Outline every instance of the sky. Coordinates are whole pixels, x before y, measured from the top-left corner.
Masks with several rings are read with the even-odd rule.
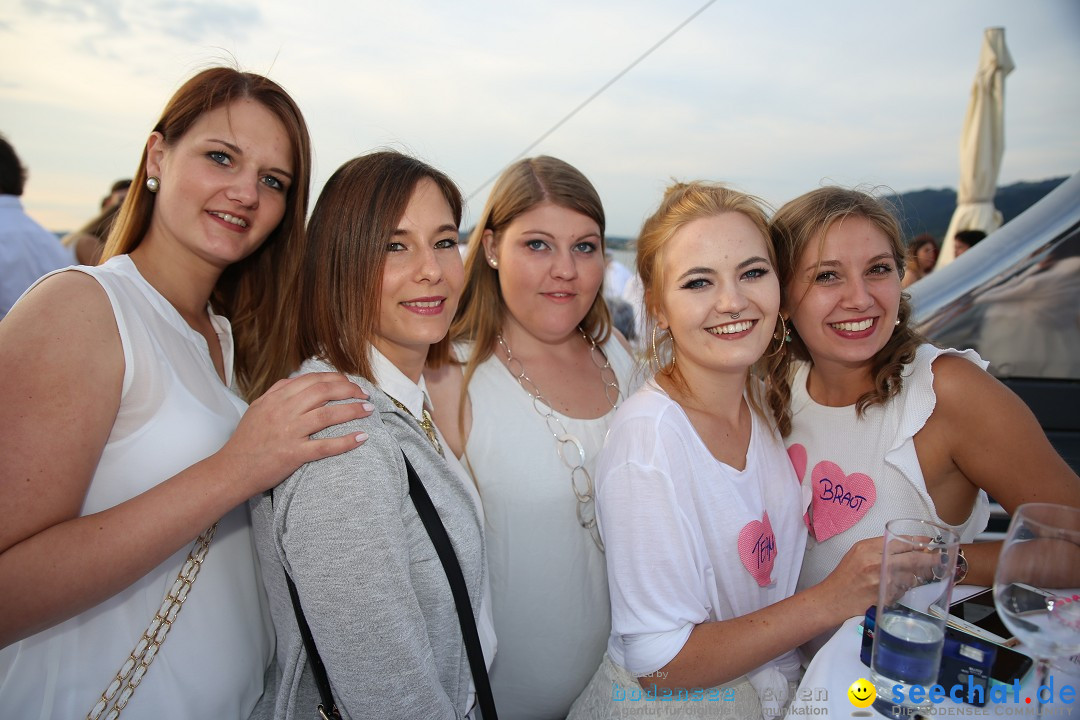
[[[1005,152],[999,184],[1070,175],[1080,170],[1080,6],[1075,0],[908,0],[897,2],[775,0],[765,3],[724,0],[546,0],[542,2],[463,0],[447,3],[412,0],[0,0],[0,128],[30,171],[23,202],[30,215],[54,232],[74,229],[94,215],[113,180],[133,175],[148,134],[167,100],[185,79],[208,65],[225,63],[271,76],[295,97],[309,125],[315,154],[311,202],[336,167],[356,156],[385,146],[412,153],[452,176],[468,198],[464,228],[480,213],[494,175],[693,14],[706,8],[528,153],[558,156],[584,171],[606,205],[608,234],[633,237],[672,180],[722,180],[775,206],[822,184],[883,186],[895,192],[957,186],[959,139],[985,27],[1002,26],[1016,69],[1006,80]]]

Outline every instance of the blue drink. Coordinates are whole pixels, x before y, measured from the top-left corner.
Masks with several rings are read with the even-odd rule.
[[[938,621],[923,614],[897,607],[878,620],[876,627],[872,660],[871,677],[878,695],[873,707],[887,716],[908,718],[929,709],[930,702],[914,704],[909,700],[911,687],[916,685],[926,689],[937,682],[945,634]],[[900,713],[894,712],[893,689],[897,685],[901,686],[905,701],[900,707]]]

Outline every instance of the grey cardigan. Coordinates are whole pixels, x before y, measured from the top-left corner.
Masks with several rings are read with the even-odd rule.
[[[319,699],[286,584],[283,565],[289,569],[343,718],[463,718],[471,676],[453,598],[441,563],[409,496],[403,450],[424,484],[455,548],[476,616],[481,605],[485,566],[482,530],[476,507],[456,475],[437,453],[416,421],[364,378],[349,377],[368,393],[375,410],[370,417],[336,426],[313,437],[323,437],[368,432],[366,443],[341,455],[305,464],[273,491],[251,500],[252,522],[277,636],[276,665],[266,692],[276,692],[275,720],[312,720]],[[300,372],[332,370],[325,363],[308,360]]]

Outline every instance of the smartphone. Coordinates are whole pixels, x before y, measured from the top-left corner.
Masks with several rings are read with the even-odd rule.
[[[963,632],[978,638],[989,640],[1002,646],[998,648],[991,674],[993,680],[1007,684],[1026,675],[1033,663],[1031,658],[1010,648],[1016,642],[996,611],[992,590],[987,589],[950,605],[950,613],[947,623],[950,630]],[[1013,584],[1007,590],[1009,602],[1021,612],[1033,612],[1046,609],[1046,593],[1027,585]]]
[[[1002,645],[1013,644],[1012,634],[1004,624],[996,610],[992,589],[986,589],[950,605],[947,621],[948,625],[977,637]]]

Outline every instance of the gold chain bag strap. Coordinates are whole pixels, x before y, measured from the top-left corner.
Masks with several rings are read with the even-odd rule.
[[[196,539],[177,577],[164,599],[157,613],[114,678],[103,692],[100,698],[87,715],[87,720],[116,720],[128,703],[163,644],[185,601],[204,561],[218,524],[214,523]]]

